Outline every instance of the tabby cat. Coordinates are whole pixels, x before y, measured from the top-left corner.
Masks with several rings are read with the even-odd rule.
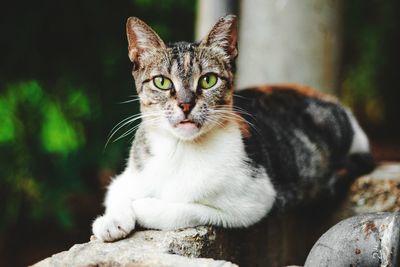
[[[275,207],[283,207],[311,199],[334,189],[343,171],[357,173],[368,172],[372,167],[368,139],[351,113],[333,98],[303,86],[263,86],[234,92],[233,85],[236,58],[238,54],[236,16],[229,15],[220,19],[205,38],[198,43],[180,42],[166,45],[148,25],[133,16],[127,20],[127,30],[129,57],[133,64],[133,75],[140,102],[142,122],[135,135],[125,171],[112,180],[105,199],[105,213],[93,222],[93,233],[100,240],[111,241],[125,237],[138,225],[154,229],[175,229],[209,224],[225,227],[247,227],[259,221]]]

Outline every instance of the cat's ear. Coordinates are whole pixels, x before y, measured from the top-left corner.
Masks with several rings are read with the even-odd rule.
[[[161,38],[157,35],[153,29],[145,23],[139,19],[135,17],[130,17],[127,21],[126,28],[128,43],[128,55],[130,59],[135,65],[136,67],[140,65],[140,61],[150,52],[155,49],[160,49],[165,48],[165,45]]]
[[[236,58],[238,54],[237,43],[237,19],[235,15],[228,15],[219,19],[205,38],[201,41],[200,46],[213,46],[222,48],[229,57],[232,60]]]

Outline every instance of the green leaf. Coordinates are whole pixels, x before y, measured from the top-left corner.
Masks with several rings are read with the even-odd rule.
[[[66,118],[60,108],[56,103],[48,103],[44,109],[44,121],[42,126],[41,135],[42,146],[47,152],[54,153],[67,154],[77,149],[83,142],[83,138],[75,129],[74,125],[70,122]]]

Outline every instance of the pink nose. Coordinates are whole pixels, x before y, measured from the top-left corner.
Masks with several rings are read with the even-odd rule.
[[[185,113],[190,111],[191,105],[186,103],[185,104],[181,104],[181,107],[182,109]]]
[[[180,103],[179,106],[185,114],[186,115],[190,112],[193,107],[193,104],[189,103]]]

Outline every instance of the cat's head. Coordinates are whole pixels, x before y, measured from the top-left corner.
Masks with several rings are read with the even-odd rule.
[[[214,128],[223,126],[229,120],[235,119],[231,110],[233,93],[233,75],[235,60],[237,56],[237,29],[235,16],[230,15],[221,18],[214,26],[206,37],[198,43],[179,42],[167,46],[152,29],[142,21],[134,17],[129,18],[127,22],[127,29],[129,57],[134,65],[133,74],[141,104],[141,109],[144,119],[155,127],[160,127],[169,131],[177,137],[186,140],[193,140]]]

